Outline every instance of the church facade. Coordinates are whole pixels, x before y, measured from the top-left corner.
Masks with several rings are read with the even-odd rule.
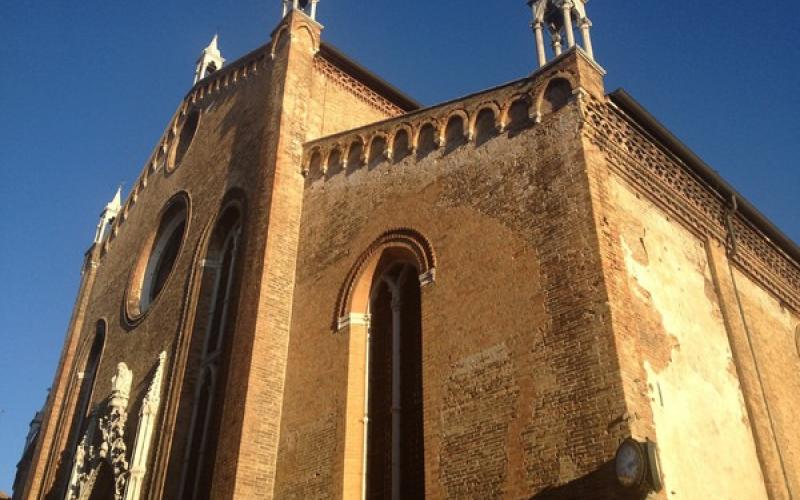
[[[794,419],[800,404],[800,249],[623,91],[605,92],[603,69],[594,59],[584,0],[531,0],[540,69],[518,81],[425,109],[323,41],[315,2],[293,1],[266,45],[226,65],[215,41],[200,56],[195,79],[126,200],[119,195],[107,206],[85,258],[80,288],[51,392],[21,460],[13,498],[40,499],[411,498],[800,498],[800,431]]]

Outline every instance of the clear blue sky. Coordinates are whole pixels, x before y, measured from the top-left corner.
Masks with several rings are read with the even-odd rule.
[[[90,244],[99,213],[120,182],[130,186],[192,80],[195,59],[217,29],[224,56],[231,60],[266,42],[280,15],[280,0],[184,1],[15,0],[3,2],[0,19],[0,283],[0,490],[10,491],[29,420],[42,403],[53,376],[78,284],[82,254]],[[589,3],[597,60],[608,70],[607,89],[625,88],[796,241],[800,240],[798,146],[800,142],[800,43],[796,20],[800,18],[800,3],[783,0],[754,4],[750,1],[681,2],[616,0]],[[427,105],[524,76],[534,69],[535,51],[524,0],[400,1],[320,0],[319,18],[326,27],[323,38]]]

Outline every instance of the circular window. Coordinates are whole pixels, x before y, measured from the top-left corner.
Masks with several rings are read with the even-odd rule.
[[[198,126],[200,118],[200,113],[198,109],[192,109],[185,117],[180,127],[180,132],[174,144],[169,164],[169,168],[174,168],[180,164],[185,156],[191,145],[195,136]]]
[[[156,299],[164,287],[172,272],[183,242],[187,223],[187,205],[185,196],[174,197],[162,214],[158,229],[146,242],[134,269],[126,302],[129,319],[136,319],[145,313]]]

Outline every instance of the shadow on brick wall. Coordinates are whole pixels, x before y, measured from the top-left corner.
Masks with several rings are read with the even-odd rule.
[[[616,478],[614,460],[605,463],[594,471],[575,480],[563,485],[546,489],[531,497],[531,500],[586,500],[593,499],[616,500],[643,500],[648,495],[640,490],[626,488],[620,485]]]

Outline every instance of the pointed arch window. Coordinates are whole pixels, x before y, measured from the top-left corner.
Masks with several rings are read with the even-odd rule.
[[[424,498],[425,492],[423,364],[423,327],[422,322],[423,288],[434,283],[436,275],[436,259],[430,242],[421,234],[411,228],[400,228],[388,231],[375,240],[355,262],[344,283],[338,299],[334,329],[349,338],[349,355],[345,429],[343,494],[347,497],[356,489],[361,490],[364,498]]]
[[[96,323],[94,338],[82,372],[78,372],[78,376],[81,381],[78,395],[75,418],[75,423],[76,437],[80,435],[83,429],[85,420],[88,413],[91,396],[95,381],[106,336],[106,325],[105,321],[101,320]]]
[[[78,384],[73,416],[68,438],[68,448],[74,455],[82,436],[86,430],[91,398],[106,339],[106,323],[103,319],[96,322],[94,338],[88,353],[85,358],[81,371],[77,372]]]
[[[190,355],[188,368],[195,370],[195,384],[181,411],[189,416],[189,426],[180,474],[179,499],[208,499],[211,489],[224,401],[237,293],[236,267],[241,235],[240,213],[238,208],[231,207],[224,212],[213,233],[204,267],[197,318],[192,338],[191,350],[195,355]]]
[[[419,270],[409,262],[390,263],[373,283],[370,295],[368,359],[367,498],[424,498],[424,447],[423,424],[421,313]]]

